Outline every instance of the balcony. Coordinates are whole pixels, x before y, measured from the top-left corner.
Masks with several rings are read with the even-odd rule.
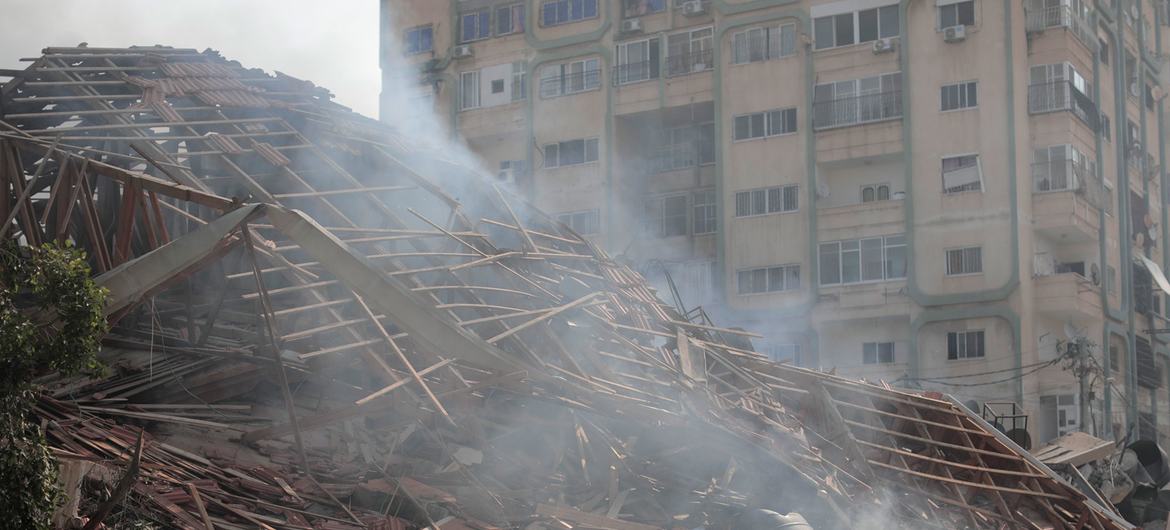
[[[600,88],[601,70],[594,69],[567,73],[543,78],[539,85],[541,97],[545,99],[569,95],[594,90]]]
[[[650,61],[645,61],[615,65],[613,68],[613,85],[618,86],[627,85],[660,78],[660,69],[658,59]]]
[[[1092,52],[1096,53],[1099,45],[1095,31],[1085,18],[1075,11],[1069,5],[1043,6],[1038,2],[1030,2],[1026,9],[1026,28],[1029,33],[1042,32],[1049,29],[1066,28]]]
[[[1066,272],[1037,277],[1035,281],[1035,298],[1038,312],[1062,320],[1100,320],[1103,316],[1100,300],[1100,288],[1089,279],[1075,272]]]
[[[1055,163],[1035,164],[1033,168],[1033,225],[1037,232],[1056,241],[1067,242],[1080,242],[1096,240],[1099,234],[1099,210],[1111,211],[1112,198],[1111,192],[1103,187],[1100,181],[1085,168],[1076,165],[1069,161],[1060,161]]]
[[[896,119],[902,117],[902,95],[900,90],[892,90],[883,92],[846,97],[814,102],[814,127],[817,131]]]
[[[683,54],[672,54],[667,57],[667,77],[675,77],[713,70],[713,50],[709,49],[705,49]]]
[[[652,154],[649,160],[649,171],[654,174],[658,174],[690,168],[714,162],[714,144],[702,145],[696,144],[675,144],[662,147]]]
[[[818,239],[827,241],[866,237],[903,231],[905,224],[904,201],[900,199],[866,202],[842,206],[817,208]]]
[[[1033,84],[1028,87],[1028,108],[1030,114],[1039,114],[1063,111],[1070,111],[1095,133],[1099,127],[1099,113],[1095,104],[1088,96],[1076,88],[1070,81],[1059,80],[1050,82]]]

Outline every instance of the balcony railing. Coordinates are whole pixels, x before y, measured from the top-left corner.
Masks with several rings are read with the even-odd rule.
[[[681,76],[713,69],[713,54],[711,49],[705,49],[683,54],[672,54],[667,57],[667,77]]]
[[[660,74],[658,60],[656,59],[652,61],[645,61],[632,63],[620,64],[613,67],[613,82],[615,86],[619,85],[630,84],[658,78]]]
[[[690,168],[707,163],[713,162],[714,146],[710,143],[703,145],[696,143],[681,143],[661,147],[648,158],[649,170],[653,173],[662,173],[682,169]]]
[[[1040,32],[1047,29],[1064,27],[1071,31],[1082,43],[1092,51],[1096,53],[1099,43],[1096,35],[1088,21],[1070,7],[1066,5],[1044,7],[1036,5],[1029,5],[1026,9],[1026,27],[1028,32]]]
[[[601,70],[586,70],[581,72],[569,73],[558,76],[541,79],[540,84],[540,96],[546,98],[572,94],[585,91],[598,89],[600,85]]]
[[[1079,90],[1069,81],[1061,80],[1030,85],[1028,91],[1028,105],[1030,114],[1037,114],[1067,110],[1072,112],[1094,132],[1098,130],[1100,119],[1096,105],[1090,98]]]
[[[1032,165],[1033,187],[1035,192],[1073,191],[1092,206],[1107,212],[1112,212],[1112,193],[1102,185],[1102,181],[1097,176],[1088,166],[1076,163],[1072,160],[1065,159],[1044,163],[1037,163]]]
[[[900,90],[877,93],[814,102],[814,126],[817,131],[821,130],[899,118],[902,116],[902,95]]]

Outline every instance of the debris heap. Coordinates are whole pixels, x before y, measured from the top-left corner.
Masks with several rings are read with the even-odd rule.
[[[241,67],[213,52],[163,47],[107,48],[49,48],[0,90],[0,233],[27,245],[71,241],[86,250],[99,283],[110,290],[107,312],[114,326],[103,355],[111,371],[101,378],[45,379],[46,394],[38,407],[52,444],[62,461],[87,461],[118,473],[133,461],[138,472],[124,509],[174,528],[479,528],[766,528],[762,510],[799,513],[813,528],[1129,528],[1126,522],[1061,479],[977,416],[943,396],[916,395],[769,361],[752,350],[746,333],[689,320],[661,301],[638,274],[448,153],[330,102],[327,92],[304,81]]]

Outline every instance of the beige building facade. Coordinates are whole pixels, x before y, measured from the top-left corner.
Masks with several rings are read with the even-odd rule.
[[[1169,352],[1162,268],[1170,261],[1164,194],[1166,171],[1164,103],[1170,38],[1165,1],[1123,0],[383,0],[383,64],[387,77],[411,71],[411,112],[432,112],[500,178],[620,259],[629,259],[664,286],[667,271],[685,308],[700,306],[719,323],[737,325],[766,336],[754,346],[775,358],[895,385],[943,391],[978,406],[1008,401],[1022,405],[1034,443],[1080,428],[1107,437],[1153,438],[1170,433]],[[1070,342],[1092,355],[1091,372],[1080,379],[1059,358]],[[396,118],[399,106],[385,94],[383,118]]]

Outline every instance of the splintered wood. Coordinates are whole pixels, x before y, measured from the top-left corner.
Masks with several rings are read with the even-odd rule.
[[[727,329],[663,303],[641,275],[467,165],[404,132],[330,104],[328,93],[303,80],[247,69],[214,53],[163,47],[111,48],[50,48],[1,90],[0,134],[0,236],[24,245],[70,241],[86,251],[98,283],[110,289],[105,377],[46,379],[39,412],[59,458],[91,460],[119,470],[137,464],[138,476],[123,507],[169,527],[198,529],[503,528],[556,529],[744,528],[739,518],[755,509],[801,513],[815,528],[1126,528],[1114,514],[1088,499],[959,405],[773,362],[752,351],[749,333]],[[140,452],[133,448],[140,426],[148,431]]]

